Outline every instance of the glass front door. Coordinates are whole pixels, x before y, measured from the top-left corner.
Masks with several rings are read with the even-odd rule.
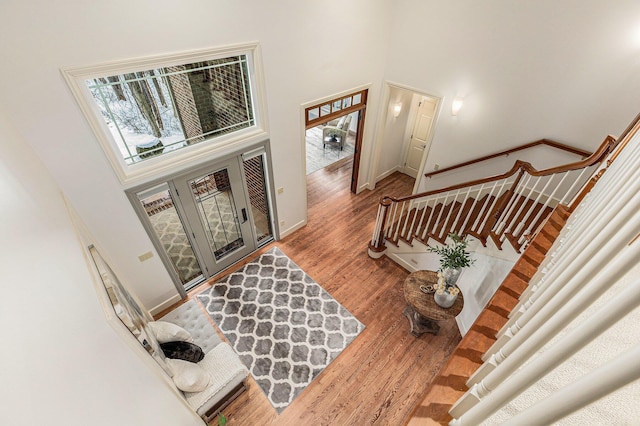
[[[203,277],[199,263],[181,217],[176,206],[176,201],[168,183],[164,183],[136,194],[138,201],[143,208],[154,235],[168,257],[174,274],[176,274],[181,284],[189,288],[189,282],[200,282]]]
[[[206,279],[211,277],[249,254],[273,239],[270,201],[266,173],[266,157],[264,153],[258,155],[233,157],[227,161],[201,168],[178,176],[165,182],[140,189],[134,189],[129,194],[147,229],[170,272],[184,296],[186,291]]]
[[[234,197],[229,182],[229,174],[227,168],[217,172],[211,173],[190,181],[189,185],[196,204],[201,224],[204,228],[209,246],[213,252],[216,261],[244,246],[240,223]],[[246,209],[242,208],[245,215],[243,221],[246,221]]]
[[[256,241],[250,221],[247,202],[241,177],[241,173],[237,158],[225,164],[214,168],[201,169],[182,178],[174,180],[174,184],[190,226],[194,240],[200,249],[203,264],[208,276],[211,276],[255,250]]]

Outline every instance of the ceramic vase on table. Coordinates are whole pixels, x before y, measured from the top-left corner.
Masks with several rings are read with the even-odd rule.
[[[436,303],[440,306],[444,308],[448,308],[452,306],[455,302],[458,296],[459,290],[456,286],[456,284],[460,275],[462,268],[444,268],[442,271],[442,278],[447,289],[447,290],[439,292],[434,293],[434,299]],[[448,290],[454,288],[455,290],[452,295]]]
[[[438,292],[434,293],[434,300],[440,307],[444,308],[448,308],[452,306],[455,302],[458,296],[457,293],[453,295],[447,291],[444,291],[441,293]]]
[[[445,282],[448,286],[455,286],[461,273],[462,269],[463,268],[445,268],[442,270],[442,274],[444,278]]]

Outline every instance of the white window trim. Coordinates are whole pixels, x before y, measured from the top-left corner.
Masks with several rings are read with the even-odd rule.
[[[234,147],[268,138],[268,130],[265,88],[260,45],[256,42],[209,49],[197,50],[173,54],[152,56],[130,60],[116,61],[90,66],[61,68],[61,72],[122,185],[129,186],[176,171],[189,165],[203,161],[218,153],[225,152]],[[92,96],[85,82],[89,79],[140,71],[239,55],[247,54],[247,62],[250,79],[250,87],[254,97],[253,101],[255,125],[238,131],[133,164],[126,164],[120,153],[118,146],[108,129]]]

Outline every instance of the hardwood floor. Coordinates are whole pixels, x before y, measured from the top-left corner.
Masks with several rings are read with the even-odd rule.
[[[405,306],[401,285],[408,272],[385,257],[375,261],[367,256],[367,244],[371,237],[379,199],[384,194],[409,195],[414,180],[397,172],[379,183],[376,190],[354,195],[349,190],[351,163],[345,163],[330,169],[321,170],[308,176],[308,224],[291,235],[260,250],[259,254],[276,245],[331,294],[367,327],[302,393],[279,417],[251,377],[248,390],[223,411],[230,425],[361,425],[368,424],[391,425],[403,424],[424,395],[426,389],[461,339],[455,320],[443,324],[439,336],[425,334],[418,338],[409,335],[409,324],[402,312]],[[204,284],[190,292],[190,298],[211,285]]]

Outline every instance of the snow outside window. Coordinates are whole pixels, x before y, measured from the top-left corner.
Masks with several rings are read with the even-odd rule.
[[[225,58],[88,79],[86,83],[100,111],[102,117],[126,164],[131,164],[255,125],[246,54]]]
[[[266,120],[266,103],[259,43],[248,43],[179,53],[108,62],[97,65],[65,68],[61,71],[104,152],[122,184],[126,186],[152,179],[165,177],[252,143],[268,139],[268,128]]]

